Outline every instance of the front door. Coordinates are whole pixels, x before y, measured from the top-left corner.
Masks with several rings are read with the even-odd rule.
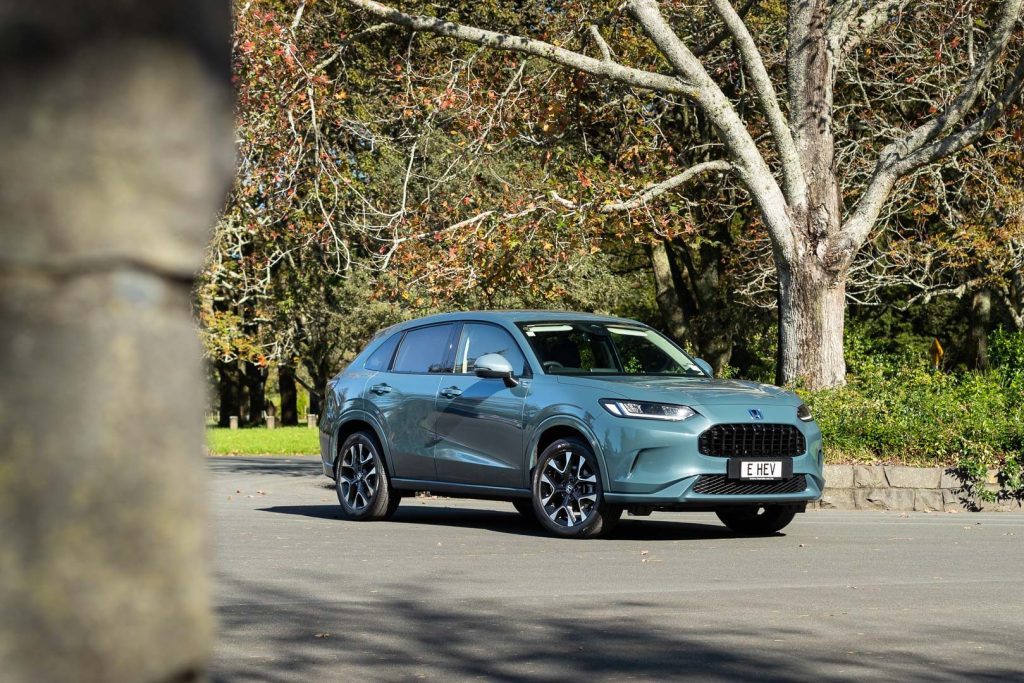
[[[463,327],[455,357],[453,372],[441,379],[437,394],[435,429],[438,438],[434,451],[438,479],[442,481],[524,489],[527,485],[523,423],[525,399],[529,391],[530,379],[522,376],[526,371],[526,362],[521,350],[509,332],[496,325],[481,323],[466,323]],[[474,360],[488,353],[497,353],[509,360],[520,382],[517,387],[508,388],[502,379],[479,378],[474,373]]]

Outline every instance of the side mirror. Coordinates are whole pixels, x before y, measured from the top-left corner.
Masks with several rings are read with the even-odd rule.
[[[514,378],[514,371],[507,359],[499,354],[486,354],[476,359],[475,365],[475,375],[482,378],[491,378],[502,379],[507,387],[512,387],[516,386],[520,383]]]
[[[714,377],[713,367],[706,361],[696,357],[695,362],[709,377]]]

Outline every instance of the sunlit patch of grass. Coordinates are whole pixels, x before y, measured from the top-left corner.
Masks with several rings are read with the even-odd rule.
[[[301,426],[296,427],[281,427],[272,430],[258,427],[233,430],[224,428],[207,428],[207,443],[211,455],[284,455],[315,454],[319,453],[318,429]]]

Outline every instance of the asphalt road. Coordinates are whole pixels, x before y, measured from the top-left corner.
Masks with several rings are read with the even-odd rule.
[[[710,513],[657,514],[642,521],[627,517],[612,540],[568,541],[548,538],[504,503],[408,498],[390,523],[352,523],[339,520],[335,495],[314,459],[210,458],[211,521],[215,539],[216,609],[221,625],[213,672],[219,681],[524,680],[863,680],[922,681],[959,680],[1024,681],[1024,514],[807,512],[775,538],[734,539]]]

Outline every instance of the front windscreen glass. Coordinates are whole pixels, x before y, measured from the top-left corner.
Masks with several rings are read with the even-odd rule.
[[[547,374],[660,375],[698,377],[706,376],[696,363],[667,339],[650,328],[622,324],[568,321],[562,322],[526,323],[520,325]]]

